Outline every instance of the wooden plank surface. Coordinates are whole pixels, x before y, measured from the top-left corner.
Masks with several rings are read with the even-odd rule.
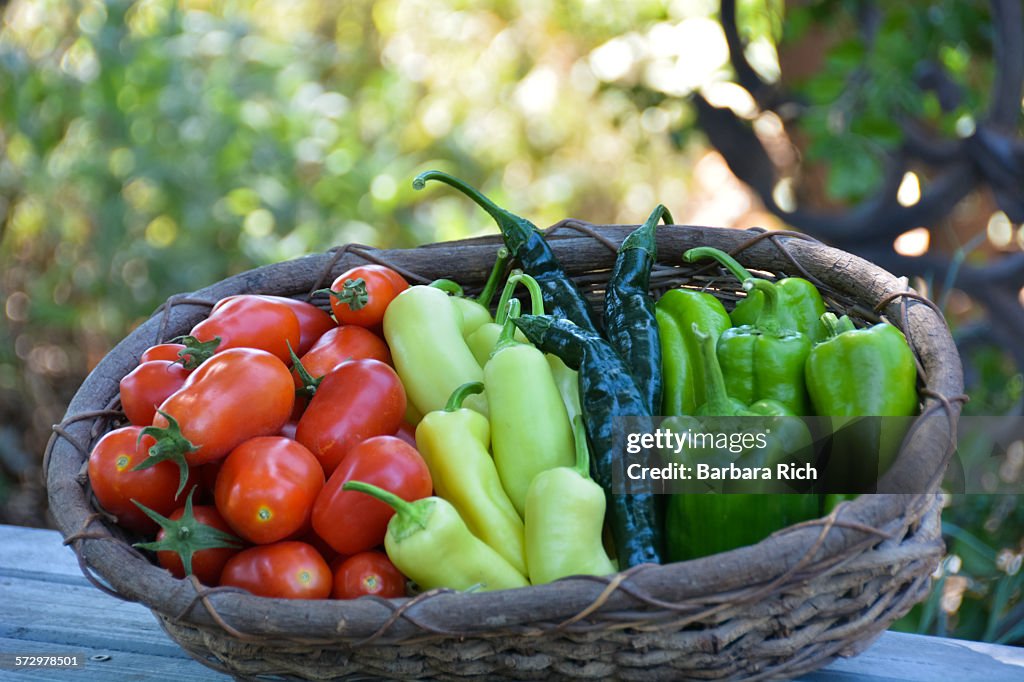
[[[95,588],[83,577],[72,551],[63,546],[57,532],[0,525],[0,654],[77,655],[84,659],[83,668],[0,669],[0,680],[109,682],[118,680],[159,681],[221,681],[231,679],[194,661],[163,632],[147,608],[110,597]],[[801,677],[801,682],[932,682],[939,679],[951,682],[1024,682],[1024,649],[972,642],[887,632],[866,652],[855,658],[838,660],[826,668]]]

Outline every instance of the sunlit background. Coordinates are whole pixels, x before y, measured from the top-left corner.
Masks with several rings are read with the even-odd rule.
[[[0,523],[47,526],[38,464],[46,439],[84,375],[112,346],[171,294],[199,289],[238,271],[351,242],[387,247],[408,247],[495,231],[485,215],[453,192],[413,192],[410,181],[418,171],[438,167],[465,178],[511,209],[544,227],[570,216],[597,223],[638,223],[661,201],[679,223],[788,229],[784,216],[807,204],[838,210],[867,197],[886,173],[881,153],[900,135],[889,108],[896,102],[950,137],[969,137],[992,78],[990,38],[974,24],[992,23],[985,2],[907,3],[917,9],[896,9],[878,31],[875,50],[858,47],[855,22],[827,20],[840,3],[739,2],[738,13],[748,65],[768,84],[784,79],[801,93],[802,132],[739,85],[716,0],[601,2],[595,0],[458,2],[454,0],[171,2],[13,0],[0,6],[0,264]],[[1024,641],[1021,593],[1022,517],[1014,496],[960,498],[947,515],[948,556],[932,599],[908,622],[911,629],[1004,641]],[[959,267],[1024,250],[1024,232],[985,190],[968,195],[942,222],[912,226],[881,246],[900,257],[942,254]],[[693,94],[746,120],[779,171],[768,202],[735,176],[698,125]],[[1022,378],[1005,351],[971,340],[968,373],[975,414],[1002,413],[1021,400]],[[905,84],[918,50],[930,52],[963,93],[952,107]],[[968,330],[983,317],[967,293],[926,278],[915,280],[920,290],[936,293],[955,330]],[[915,207],[934,179],[927,168],[910,168],[898,178],[898,205]],[[881,74],[871,89],[850,92],[851,73]]]

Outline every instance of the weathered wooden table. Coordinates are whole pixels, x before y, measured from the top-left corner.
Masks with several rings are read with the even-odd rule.
[[[0,680],[134,680],[145,681],[225,680],[229,678],[196,662],[168,638],[149,611],[142,606],[114,599],[95,589],[82,575],[71,550],[62,546],[58,532],[0,525]],[[1024,649],[979,643],[887,632],[867,651],[856,658],[837,661],[826,668],[801,678],[805,682],[892,682],[897,681],[1024,682]],[[15,666],[15,656],[77,656],[82,665],[72,668]]]

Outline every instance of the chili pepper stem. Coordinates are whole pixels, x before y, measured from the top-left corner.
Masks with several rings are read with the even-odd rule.
[[[511,299],[508,303],[507,308],[508,312],[499,336],[491,353],[491,357],[507,347],[519,345],[521,344],[513,338],[517,328],[514,322],[520,315],[520,302],[516,299]]]
[[[744,282],[753,278],[752,274],[730,255],[718,249],[711,247],[699,247],[690,249],[683,254],[683,259],[687,262],[693,263],[704,258],[712,258],[717,261],[732,273],[740,282]]]
[[[640,245],[651,241],[651,234],[655,230],[659,220],[663,219],[666,225],[671,224],[674,222],[668,209],[664,205],[658,204],[642,226],[628,235],[621,245],[619,251],[631,249],[639,248],[648,250]]]
[[[453,412],[462,408],[463,401],[470,395],[479,394],[484,391],[484,384],[481,382],[468,382],[458,387],[452,394],[449,399],[444,408],[444,412]]]
[[[495,263],[491,271],[482,291],[475,301],[485,307],[489,307],[498,288],[498,284],[510,257],[509,250],[503,246],[497,250]]]
[[[521,283],[526,287],[530,295],[531,303],[531,314],[540,316],[544,314],[543,294],[537,280],[517,269],[509,278],[501,294],[496,312],[495,322],[500,325],[504,324],[508,315],[508,304],[517,285]]]
[[[504,223],[515,224],[519,219],[506,210],[501,208],[479,191],[461,180],[442,171],[430,170],[422,173],[413,180],[413,189],[418,190],[423,189],[427,181],[434,180],[450,185],[464,194],[480,206],[484,210],[498,223],[500,227],[504,227]]]
[[[451,295],[459,297],[464,297],[464,290],[460,285],[452,280],[442,278],[431,282],[428,286],[439,289]]]
[[[371,496],[391,506],[400,517],[405,521],[414,523],[421,528],[426,529],[426,515],[422,509],[391,492],[370,484],[360,481],[348,481],[343,486],[343,490],[357,491]]]

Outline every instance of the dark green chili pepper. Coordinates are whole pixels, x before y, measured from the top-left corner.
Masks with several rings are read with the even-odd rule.
[[[477,190],[461,180],[441,171],[432,170],[420,174],[413,181],[413,189],[422,189],[428,180],[437,180],[453,187],[465,194],[482,208],[494,219],[502,233],[506,245],[513,257],[519,260],[525,272],[537,280],[543,292],[547,309],[556,317],[568,319],[584,329],[597,332],[598,328],[590,304],[565,272],[537,227],[529,221],[499,207]]]
[[[514,322],[538,348],[558,356],[570,367],[579,371],[580,390],[588,436],[593,447],[592,467],[594,478],[604,490],[608,500],[608,513],[619,565],[623,569],[642,563],[661,563],[664,546],[661,501],[653,493],[617,494],[612,492],[613,470],[622,454],[617,447],[615,421],[617,417],[650,417],[645,400],[630,375],[624,362],[606,341],[596,334],[578,327],[568,320],[542,316],[523,315]]]
[[[661,354],[658,325],[655,318],[655,302],[649,291],[651,269],[656,258],[655,230],[659,220],[664,219],[666,224],[671,224],[672,218],[667,208],[659,204],[650,215],[645,223],[627,237],[621,244],[606,290],[604,314],[605,334],[611,346],[625,362],[644,399],[649,413],[654,414],[660,410],[662,397]]]

